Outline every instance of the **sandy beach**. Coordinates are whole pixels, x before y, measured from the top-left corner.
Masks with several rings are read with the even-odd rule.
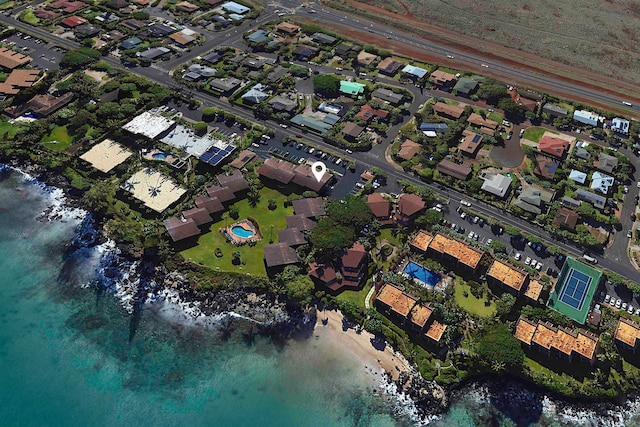
[[[325,340],[330,340],[338,347],[343,349],[350,354],[362,360],[367,367],[376,370],[383,370],[388,372],[395,381],[401,372],[410,370],[410,364],[399,352],[395,352],[390,345],[386,344],[383,351],[378,349],[371,343],[374,335],[364,330],[358,334],[353,328],[343,331],[342,323],[343,315],[338,311],[326,311],[318,311],[318,321],[314,330],[314,334]],[[322,322],[326,317],[328,320],[326,324]]]

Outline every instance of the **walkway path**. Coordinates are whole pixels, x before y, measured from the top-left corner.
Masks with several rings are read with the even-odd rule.
[[[370,308],[370,304],[369,302],[372,296],[375,291],[375,284],[374,284],[368,293],[365,298],[365,309],[369,309]]]

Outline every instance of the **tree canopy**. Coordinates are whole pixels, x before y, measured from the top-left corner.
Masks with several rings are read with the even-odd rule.
[[[364,227],[373,221],[373,214],[362,198],[348,194],[342,201],[337,201],[333,200],[328,203],[326,210],[327,214],[331,219],[340,224],[349,227],[359,233]]]
[[[489,325],[481,337],[476,349],[476,353],[485,364],[490,365],[497,363],[511,369],[520,367],[524,359],[524,353],[518,341],[504,324],[498,323]]]
[[[64,54],[60,62],[63,67],[76,68],[84,66],[96,61],[101,57],[101,53],[97,50],[92,48],[86,47],[81,47],[73,50],[70,50]]]
[[[314,91],[328,96],[333,96],[338,94],[340,86],[340,81],[337,77],[330,75],[316,75],[313,79],[313,83]]]
[[[319,255],[331,259],[336,258],[339,252],[346,248],[350,247],[355,242],[355,235],[353,229],[337,222],[328,216],[319,220],[318,224],[314,228],[311,233],[311,242]]]

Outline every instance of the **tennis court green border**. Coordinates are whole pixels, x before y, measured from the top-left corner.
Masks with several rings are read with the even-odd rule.
[[[547,302],[547,307],[559,312],[564,315],[581,324],[585,323],[591,304],[594,295],[600,283],[602,276],[602,272],[573,258],[567,257],[560,273],[556,285]],[[568,271],[572,268],[588,276],[592,279],[591,283],[587,291],[583,305],[581,310],[578,310],[560,300],[559,297],[567,283],[567,279]]]

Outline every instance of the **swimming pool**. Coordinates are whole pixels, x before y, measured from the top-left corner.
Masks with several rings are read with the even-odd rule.
[[[404,266],[403,272],[410,276],[410,277],[419,281],[431,287],[433,287],[440,281],[441,277],[439,274],[435,273],[412,261],[409,261],[405,267]]]
[[[161,153],[154,153],[152,156],[153,159],[157,159],[162,160],[166,159],[168,156],[168,154],[163,152],[159,152]]]
[[[241,226],[233,226],[231,229],[232,234],[239,237],[244,239],[249,238],[254,236],[255,234],[252,230],[248,230]]]

